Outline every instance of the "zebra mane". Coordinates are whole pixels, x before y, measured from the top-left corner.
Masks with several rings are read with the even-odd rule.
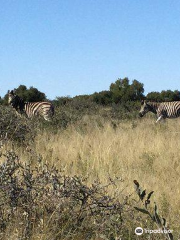
[[[148,101],[147,104],[151,106],[157,108],[155,107],[160,107],[158,106],[162,103],[160,102],[158,102]]]
[[[151,111],[156,114],[157,113],[157,109],[158,109],[160,104],[162,103],[158,102],[147,102],[146,104],[150,107],[150,111]]]

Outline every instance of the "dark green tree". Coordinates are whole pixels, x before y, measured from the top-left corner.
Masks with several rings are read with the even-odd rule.
[[[26,95],[26,101],[33,102],[42,101],[46,100],[46,97],[44,93],[40,92],[37,88],[31,87],[27,90]]]
[[[132,84],[130,86],[130,100],[133,100],[134,101],[143,99],[144,95],[144,84],[139,82],[140,81],[134,80],[133,80]]]
[[[144,91],[144,85],[136,80],[133,80],[132,84],[129,83],[129,79],[127,78],[123,78],[125,79],[118,79],[114,84],[113,82],[110,86],[110,91],[112,94],[112,101],[116,103],[123,102],[140,100],[141,99],[145,96],[143,95]]]
[[[108,91],[102,91],[98,93],[96,91],[92,96],[92,100],[98,104],[104,105],[108,105],[108,104],[112,103],[112,92]]]
[[[151,92],[146,95],[146,99],[149,101],[155,101],[159,102],[162,101],[162,98],[160,93],[158,92]]]
[[[130,90],[129,87],[130,87],[129,83],[129,79],[128,78],[120,79],[119,77],[119,79],[115,81],[117,82],[111,84],[110,87],[110,91],[112,94],[112,101],[116,103],[121,102],[119,101],[124,101],[128,100],[129,90]]]
[[[175,91],[169,90],[164,90],[160,92],[151,92],[147,94],[146,99],[150,101],[157,101],[161,102],[166,101],[180,101],[180,91],[176,90]]]
[[[180,94],[178,90],[174,91],[174,92],[170,90],[166,90],[165,92],[164,89],[161,93],[161,99],[164,101],[175,101],[180,100]]]
[[[25,85],[20,85],[15,91],[15,93],[26,101],[31,102],[42,101],[46,100],[46,95],[38,90],[37,88],[31,87],[28,89],[27,88]],[[4,97],[4,104],[7,104],[8,102],[8,92]]]
[[[27,92],[28,90],[26,86],[24,85],[20,85],[16,90],[16,94],[20,96],[22,98],[27,101],[27,97],[25,96],[27,96]]]
[[[176,90],[174,92],[174,101],[180,101],[180,91]]]

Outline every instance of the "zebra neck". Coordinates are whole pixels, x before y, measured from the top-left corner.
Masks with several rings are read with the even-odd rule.
[[[154,102],[148,102],[149,108],[150,106],[150,111],[156,114],[157,114],[157,110],[159,107],[160,103]]]
[[[25,102],[23,101],[24,100],[18,97],[16,97],[12,105],[16,110],[18,110],[22,111],[24,108]]]

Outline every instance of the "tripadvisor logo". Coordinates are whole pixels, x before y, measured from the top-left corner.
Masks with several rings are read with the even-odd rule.
[[[143,233],[143,229],[141,227],[137,227],[135,230],[136,235],[142,235]]]

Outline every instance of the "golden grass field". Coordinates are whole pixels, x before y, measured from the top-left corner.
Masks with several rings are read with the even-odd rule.
[[[111,123],[98,124],[88,117],[83,120],[85,126],[74,125],[63,131],[60,131],[55,134],[50,134],[46,132],[40,134],[36,137],[35,146],[37,152],[43,156],[44,161],[50,162],[59,168],[64,170],[65,174],[72,175],[88,176],[88,183],[92,183],[97,178],[105,185],[110,177],[112,178],[119,177],[123,179],[125,188],[124,192],[129,194],[134,193],[133,180],[138,180],[147,191],[155,190],[154,199],[159,207],[163,216],[167,218],[170,222],[180,219],[180,163],[180,119],[167,120],[161,123],[155,123],[155,119],[146,118],[134,121],[123,121],[118,123],[115,129]],[[122,185],[115,191],[122,191]],[[174,222],[172,225],[178,224]]]
[[[60,130],[56,133],[52,133],[45,131],[38,134],[35,140],[34,145],[35,151],[43,157],[43,161],[54,165],[59,169],[63,170],[66,175],[79,175],[87,178],[87,184],[91,184],[95,179],[99,179],[102,184],[106,184],[110,178],[114,179],[117,177],[125,181],[118,186],[109,189],[109,194],[114,196],[114,190],[117,194],[122,192],[126,195],[132,194],[131,198],[137,199],[136,193],[134,193],[134,187],[133,180],[138,180],[143,188],[149,192],[153,190],[155,193],[151,199],[157,203],[161,216],[165,217],[169,224],[171,229],[177,232],[180,228],[180,223],[178,222],[180,218],[180,148],[180,119],[167,120],[157,124],[154,119],[146,117],[142,119],[131,121],[120,121],[115,124],[110,122],[99,122],[86,116],[80,123],[70,126],[65,130]],[[27,152],[20,148],[19,153],[24,160],[27,158]]]

